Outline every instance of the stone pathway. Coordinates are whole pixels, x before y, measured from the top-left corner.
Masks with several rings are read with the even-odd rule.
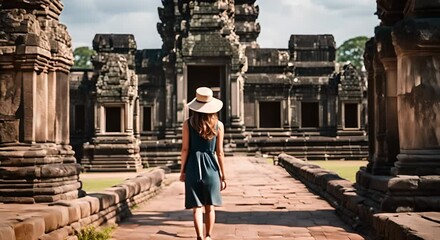
[[[223,193],[223,206],[216,209],[217,216],[213,236],[213,240],[258,239],[284,239],[307,240],[359,240],[364,238],[356,233],[339,219],[334,210],[327,202],[309,191],[303,184],[290,176],[283,168],[269,164],[260,159],[248,157],[227,157],[226,162],[226,169],[228,180],[228,188]],[[195,239],[191,210],[184,210],[184,187],[182,182],[174,182],[159,195],[134,211],[133,216],[120,224],[113,234],[113,240],[137,240],[150,239],[154,240],[171,239]]]

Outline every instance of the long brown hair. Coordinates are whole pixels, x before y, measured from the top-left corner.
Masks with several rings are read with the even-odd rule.
[[[193,112],[193,113],[190,119],[190,123],[192,127],[196,130],[201,137],[207,140],[210,140],[217,136],[217,131],[216,126],[218,118],[217,113],[213,113],[209,114],[205,113]]]

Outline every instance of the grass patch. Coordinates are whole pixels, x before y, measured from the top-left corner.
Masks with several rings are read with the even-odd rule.
[[[369,161],[339,161],[335,160],[337,161],[309,161],[309,163],[312,163],[318,165],[322,168],[336,172],[339,176],[348,180],[352,182],[356,181],[355,177],[357,172],[361,166],[366,166],[368,162]]]
[[[114,226],[110,226],[99,228],[97,228],[93,226],[88,226],[84,228],[78,233],[77,234],[78,240],[106,240],[110,239],[113,231],[116,227]]]
[[[90,179],[81,179],[83,185],[82,189],[87,192],[94,192],[101,191],[112,186],[122,183],[126,178],[110,178]]]

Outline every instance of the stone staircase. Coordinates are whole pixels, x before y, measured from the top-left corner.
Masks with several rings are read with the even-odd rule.
[[[239,155],[254,155],[258,152],[272,156],[276,156],[281,153],[285,153],[301,159],[310,160],[365,160],[368,156],[368,142],[367,137],[359,134],[335,137],[319,136],[319,133],[295,133],[295,136],[288,131],[280,130],[273,130],[267,131],[267,129],[262,131],[255,130],[244,133],[225,133],[224,148],[226,156]],[[166,166],[170,168],[174,171],[179,170],[180,158],[181,142],[180,138],[160,140],[149,139],[143,138],[141,145],[141,151],[142,163],[144,167]]]

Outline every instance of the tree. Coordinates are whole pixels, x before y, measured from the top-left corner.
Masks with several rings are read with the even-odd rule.
[[[73,68],[93,68],[91,61],[91,58],[94,54],[95,56],[95,51],[86,46],[82,46],[82,47],[76,47],[73,53],[74,57],[74,63]]]
[[[359,70],[360,70],[364,67],[363,60],[363,56],[365,49],[365,44],[368,40],[369,38],[365,36],[359,36],[347,40],[341,45],[337,48],[337,61],[340,62],[349,62]]]

